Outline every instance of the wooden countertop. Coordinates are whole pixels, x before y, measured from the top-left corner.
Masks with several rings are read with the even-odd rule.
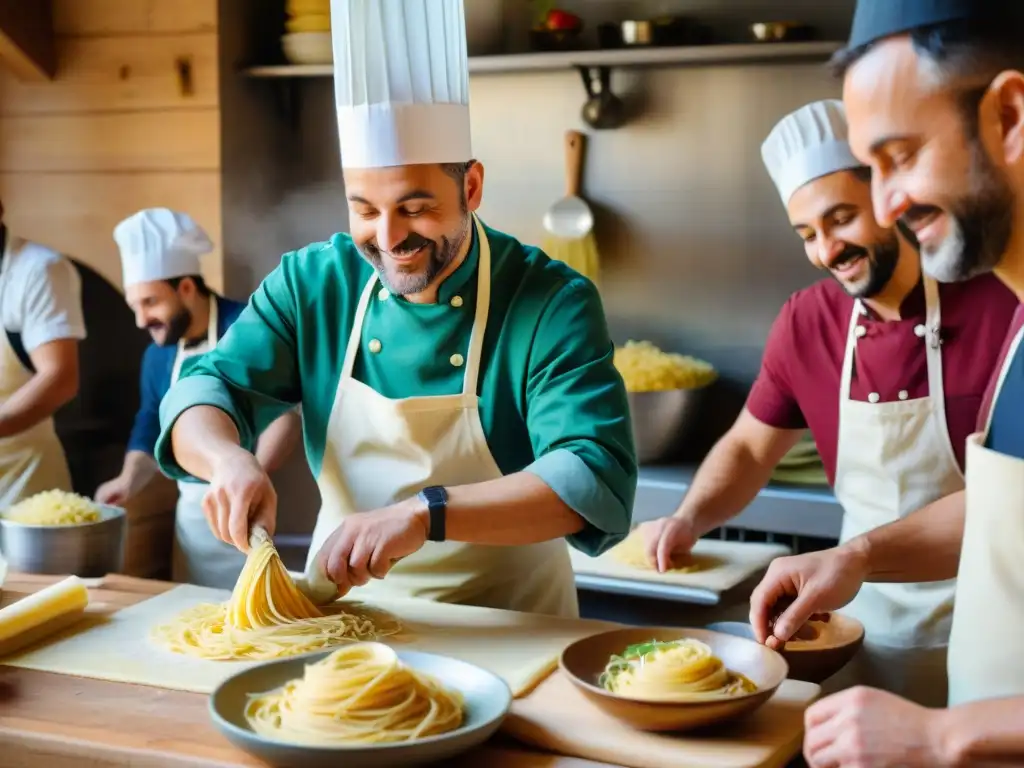
[[[0,665],[0,750],[5,768],[62,768],[69,766],[153,768],[211,766],[264,766],[236,748],[215,729],[207,714],[207,696],[142,686],[106,682],[16,668]],[[502,737],[497,737],[488,744],[448,763],[456,768],[471,768],[485,764],[489,768],[615,768],[609,764],[559,756],[530,750]],[[174,584],[110,575],[89,590],[92,598],[118,608],[127,606],[171,588]],[[6,605],[60,579],[56,577],[9,574],[3,585],[0,605]]]

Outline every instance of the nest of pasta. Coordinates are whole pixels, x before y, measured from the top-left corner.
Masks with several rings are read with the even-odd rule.
[[[627,391],[631,393],[699,389],[709,386],[717,379],[717,371],[710,363],[687,355],[665,352],[651,342],[629,340],[624,346],[616,347],[614,354],[614,364],[624,381]]]
[[[401,662],[393,649],[379,643],[361,643],[339,649],[317,662],[305,666],[303,676],[274,691],[251,696],[245,714],[250,727],[261,736],[297,744],[320,747],[356,744],[382,744],[414,741],[451,732],[464,723],[463,697],[461,692]]]
[[[652,640],[628,646],[622,653],[611,657],[599,679],[599,685],[610,692],[636,699],[652,701],[689,701],[711,698],[740,696],[757,691],[757,686],[743,675],[728,669],[707,644],[693,638],[685,638],[675,641],[662,641]]]

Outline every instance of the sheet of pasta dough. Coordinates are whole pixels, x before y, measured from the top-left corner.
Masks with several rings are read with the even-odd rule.
[[[791,549],[781,544],[700,539],[695,545],[692,552],[697,562],[702,563],[703,567],[693,572],[674,572],[660,573],[653,569],[636,567],[618,562],[614,548],[595,558],[589,556],[570,547],[570,559],[575,573],[634,581],[659,583],[668,586],[673,585],[706,590],[718,594],[724,593],[763,571],[775,558],[792,554]],[[634,530],[626,546],[632,545],[638,535]]]
[[[101,619],[93,616],[57,638],[3,660],[5,665],[117,682],[140,684],[208,694],[224,679],[255,662],[204,660],[172,653],[150,643],[150,628],[199,603],[227,601],[230,592],[189,585],[182,585]],[[384,609],[398,617],[405,629],[402,639],[383,639],[397,650],[415,650],[450,656],[485,668],[504,678],[516,696],[525,695],[555,668],[560,650],[575,640],[616,626],[603,622],[554,618],[499,610],[437,603],[413,599],[373,603],[373,607]]]

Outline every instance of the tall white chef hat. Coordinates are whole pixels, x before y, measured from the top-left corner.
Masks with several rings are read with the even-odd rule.
[[[372,168],[429,163],[457,163],[471,160],[468,58],[463,0],[331,0],[335,93],[342,162],[343,168]]]
[[[773,129],[762,145],[762,158],[784,204],[788,204],[791,197],[798,189],[813,180],[840,171],[863,167],[863,163],[854,156],[848,143],[848,128],[843,103],[838,100],[823,100],[808,104],[784,117]]]
[[[200,256],[213,250],[213,243],[203,229],[189,215],[164,208],[152,208],[139,211],[121,222],[115,227],[113,235],[121,254],[124,288],[139,283],[200,274]]]

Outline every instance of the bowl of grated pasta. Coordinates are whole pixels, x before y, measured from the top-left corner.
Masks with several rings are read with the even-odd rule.
[[[235,746],[270,765],[309,768],[402,768],[444,762],[481,744],[496,732],[511,707],[512,694],[503,679],[484,669],[450,657],[414,651],[396,651],[381,642],[357,642],[331,650],[291,657],[252,666],[223,681],[209,698],[209,713],[215,725]]]
[[[70,575],[86,578],[100,577],[123,570],[126,533],[126,513],[123,508],[99,504],[81,495],[59,490],[50,490],[35,494],[17,503],[0,513],[0,548],[11,570],[24,573]]]
[[[626,387],[634,441],[638,460],[643,464],[661,461],[677,446],[682,444],[693,431],[698,422],[707,390],[718,378],[717,371],[711,364],[694,357],[664,351],[649,341],[629,341],[614,350],[614,364],[622,377]]]

